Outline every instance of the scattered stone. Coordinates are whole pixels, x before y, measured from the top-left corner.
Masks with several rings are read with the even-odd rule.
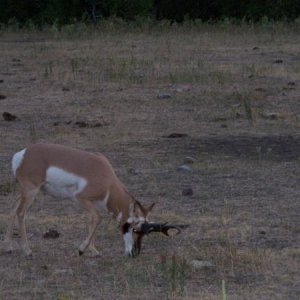
[[[221,124],[220,127],[223,128],[228,128],[228,125],[226,124]]]
[[[283,60],[282,59],[278,59],[274,61],[274,63],[279,64],[283,63]]]
[[[74,123],[74,124],[81,128],[84,128],[89,126],[87,122],[82,120],[79,120]]]
[[[159,99],[168,99],[172,97],[170,94],[166,93],[159,93],[157,97]]]
[[[259,47],[256,46],[251,49],[253,50],[259,50]]]
[[[5,81],[1,79],[0,82],[1,83],[3,83]]]
[[[192,89],[191,88],[190,86],[179,86],[181,87],[177,87],[175,90],[177,93],[188,92]]]
[[[195,163],[195,159],[194,158],[190,156],[186,156],[184,159],[184,164],[191,164]]]
[[[296,85],[295,82],[290,81],[289,83],[288,81],[288,86],[295,86]]]
[[[263,88],[259,87],[254,89],[256,90],[254,91],[261,92],[265,92],[267,91]]]
[[[0,94],[0,100],[3,100],[7,98],[5,95]]]
[[[21,60],[16,58],[12,58],[12,62],[21,62]]]
[[[215,265],[210,261],[204,261],[196,260],[192,260],[191,262],[191,266],[196,269],[210,269],[215,268]]]
[[[62,90],[63,91],[67,92],[71,90],[70,89],[65,87],[63,87]]]
[[[94,128],[99,127],[106,126],[109,124],[102,118],[99,120],[95,120],[77,119],[76,121],[72,120],[61,122],[57,121],[53,123],[53,126],[66,125],[74,126],[82,128]]]
[[[270,120],[274,120],[283,119],[283,116],[281,114],[273,112],[265,112],[260,114],[262,115],[261,116],[266,119]]]
[[[138,175],[139,174],[137,170],[133,168],[130,168],[128,171],[129,174],[134,175]]]
[[[227,121],[227,118],[225,117],[219,116],[221,117],[216,117],[212,120],[215,122],[222,122]]]
[[[44,265],[40,267],[43,268],[41,269],[48,270],[48,266],[46,265]]]
[[[258,234],[265,235],[266,233],[266,231],[262,230],[258,232],[260,233]]]
[[[179,165],[181,166],[177,166],[176,169],[177,171],[182,172],[191,172],[192,170],[189,166],[185,165]]]
[[[170,138],[181,138],[189,136],[187,135],[189,134],[181,133],[172,133],[167,136],[165,137]]]
[[[133,75],[137,78],[144,78],[146,75],[146,71],[142,69],[135,69],[137,70],[133,70]]]
[[[54,272],[55,275],[74,275],[74,273],[72,269],[56,269]]]
[[[75,125],[82,128],[93,128],[100,127],[108,125],[108,123],[104,120],[103,116],[101,119],[91,120],[79,119],[74,122],[74,126]],[[72,124],[72,122],[69,122],[69,124]]]
[[[49,239],[47,238],[53,239],[58,238],[60,234],[55,230],[51,229],[50,229],[42,236],[46,239]]]
[[[14,67],[23,66],[23,64],[21,63],[13,63],[12,66]]]
[[[7,121],[15,121],[17,118],[18,117],[8,112],[3,112],[3,113],[2,115],[4,120]]]
[[[192,188],[186,188],[182,190],[182,195],[185,196],[192,196],[194,193]]]

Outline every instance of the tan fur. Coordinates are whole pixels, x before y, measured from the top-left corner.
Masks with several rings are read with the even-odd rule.
[[[87,185],[80,193],[76,195],[76,198],[88,212],[89,216],[89,234],[85,241],[80,245],[79,250],[82,254],[88,247],[96,256],[98,252],[94,245],[95,235],[95,231],[100,219],[99,214],[96,208],[95,202],[103,200],[109,194],[107,202],[107,208],[116,219],[121,211],[120,227],[130,218],[131,207],[134,207],[132,213],[146,218],[149,212],[153,208],[147,209],[142,207],[128,192],[116,175],[111,165],[105,156],[100,153],[92,153],[59,145],[38,143],[26,148],[26,152],[20,165],[16,171],[16,177],[21,186],[21,199],[14,211],[6,234],[5,241],[7,243],[8,251],[12,251],[12,228],[15,217],[18,216],[21,239],[21,245],[26,254],[31,255],[31,251],[27,239],[24,218],[27,209],[42,186],[45,182],[46,172],[49,167],[56,167],[83,178],[87,181]]]

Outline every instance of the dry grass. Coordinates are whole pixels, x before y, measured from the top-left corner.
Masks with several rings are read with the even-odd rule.
[[[80,36],[76,37],[76,28],[69,27],[62,33],[15,32],[3,31],[0,36],[0,93],[7,97],[0,100],[1,113],[7,111],[19,117],[15,122],[0,121],[1,142],[0,147],[0,234],[4,233],[8,214],[15,200],[17,189],[10,176],[10,157],[16,151],[34,141],[50,141],[106,154],[131,192],[144,203],[158,202],[152,220],[189,223],[193,226],[183,234],[169,239],[162,236],[151,235],[145,240],[142,255],[136,259],[124,259],[122,240],[113,221],[104,215],[97,242],[102,252],[102,258],[77,257],[76,249],[86,233],[85,216],[75,204],[40,195],[30,210],[27,220],[27,224],[34,255],[32,260],[26,259],[17,247],[12,255],[0,255],[0,299],[11,299],[221,299],[222,280],[225,280],[227,299],[298,299],[299,295],[299,157],[300,149],[299,126],[300,110],[299,103],[300,89],[299,28],[286,26],[260,27],[208,26],[160,28],[140,30],[128,28],[117,30],[107,25],[101,30],[80,29]],[[177,172],[176,167],[182,164],[185,156],[195,157],[191,172]],[[58,240],[45,240],[41,237],[51,227],[62,233]],[[192,266],[192,260],[209,261],[214,267],[196,269]],[[171,139],[165,137],[174,132],[189,134],[186,138]],[[192,186],[194,193],[191,197],[182,196],[182,189]],[[95,125],[99,121],[103,126],[76,126],[76,120]],[[159,94],[169,94],[172,98],[160,99]]]

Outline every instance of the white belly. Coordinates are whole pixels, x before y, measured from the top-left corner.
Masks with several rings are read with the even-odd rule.
[[[56,167],[49,167],[46,172],[46,177],[45,182],[43,186],[46,191],[51,195],[55,197],[64,198],[76,198],[76,195],[83,191],[87,184],[87,182],[85,178],[66,171],[60,168]]]

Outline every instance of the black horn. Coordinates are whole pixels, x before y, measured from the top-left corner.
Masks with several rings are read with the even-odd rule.
[[[141,226],[140,232],[144,234],[148,234],[152,232],[160,232],[166,235],[167,236],[169,236],[168,230],[173,229],[177,230],[176,235],[182,232],[181,231],[181,230],[186,228],[190,226],[189,225],[185,225],[179,224],[181,225],[175,224],[172,225],[167,223],[143,223]]]

